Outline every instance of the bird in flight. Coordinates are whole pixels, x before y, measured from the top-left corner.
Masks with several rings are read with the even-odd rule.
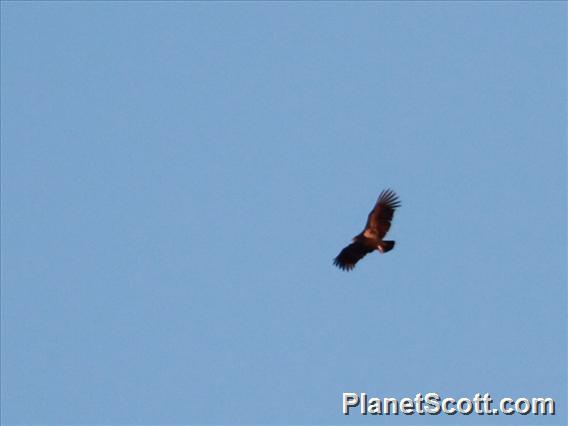
[[[349,271],[353,269],[358,261],[367,254],[377,250],[384,254],[394,248],[395,241],[383,239],[390,228],[395,209],[401,206],[397,195],[390,188],[381,192],[377,201],[373,209],[369,214],[365,228],[361,233],[353,238],[352,243],[344,248],[334,260],[333,264],[343,270]]]

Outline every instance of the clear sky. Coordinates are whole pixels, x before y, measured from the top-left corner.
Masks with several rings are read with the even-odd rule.
[[[567,410],[566,137],[567,7],[565,2],[477,3],[365,3],[5,2],[1,3],[1,280],[1,418],[3,423],[174,424],[565,424]],[[558,400],[557,416],[405,416],[385,418],[341,415],[341,392],[364,392],[376,397],[413,397],[421,391],[459,398],[489,392],[494,398],[550,396]],[[349,274],[334,267],[331,260],[361,229],[381,189],[392,187],[402,199],[389,235],[398,245],[388,254],[371,253]]]

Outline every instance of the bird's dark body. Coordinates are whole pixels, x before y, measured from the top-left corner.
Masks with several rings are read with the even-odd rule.
[[[395,193],[391,189],[382,191],[373,209],[370,213],[364,231],[354,237],[351,244],[344,248],[334,260],[334,264],[341,269],[349,271],[354,268],[355,264],[366,255],[376,250],[385,253],[393,249],[396,242],[383,239],[389,229],[395,209],[401,205]]]

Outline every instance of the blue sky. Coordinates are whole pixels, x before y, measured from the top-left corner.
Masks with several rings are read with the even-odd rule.
[[[2,279],[1,418],[3,423],[174,424],[565,424],[567,407],[566,239],[566,3],[355,3],[1,2],[1,243]],[[493,397],[550,396],[557,400],[559,413],[553,417],[457,416],[376,418],[341,414],[341,392],[364,392],[376,396],[412,397],[418,392],[460,397],[489,392]],[[350,274],[334,268],[331,260],[362,228],[379,191],[389,186],[397,191],[402,201],[389,235],[398,242],[392,253],[368,255]]]

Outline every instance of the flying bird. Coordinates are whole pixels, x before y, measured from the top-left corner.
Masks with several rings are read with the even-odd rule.
[[[357,262],[367,254],[377,250],[384,254],[393,249],[396,241],[388,240],[383,240],[390,228],[395,209],[401,206],[397,195],[390,188],[381,192],[377,201],[373,209],[369,214],[365,228],[361,233],[353,238],[352,243],[344,248],[334,260],[333,264],[343,270],[349,271],[354,268]]]

